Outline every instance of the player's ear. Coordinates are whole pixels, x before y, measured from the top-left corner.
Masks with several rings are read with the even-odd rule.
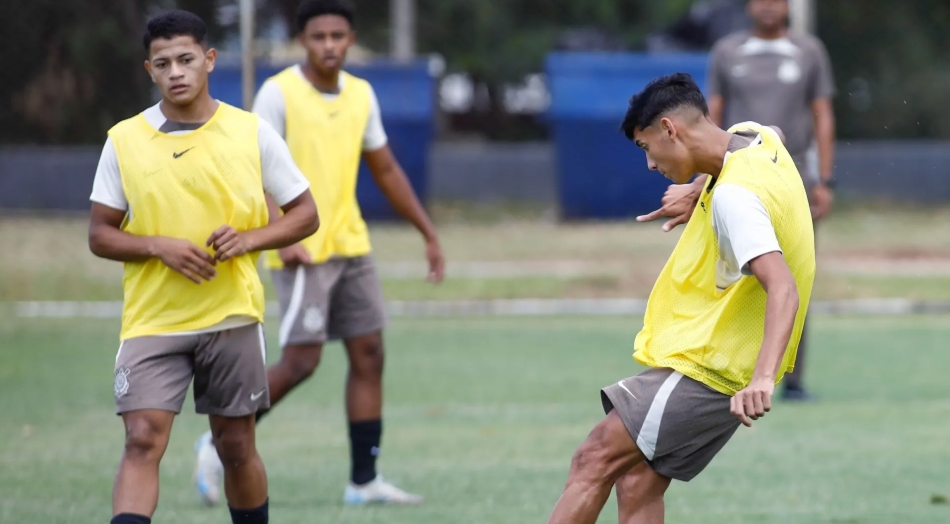
[[[216,61],[217,53],[216,48],[209,48],[205,51],[206,59],[206,68],[208,73],[211,73],[214,69]]]
[[[147,59],[146,59],[143,64],[150,77],[154,84],[155,82],[156,84],[156,80],[154,75],[152,71],[151,62]]]
[[[672,139],[676,136],[676,129],[671,119],[667,118],[662,118],[660,122],[660,128],[664,134],[668,137]]]

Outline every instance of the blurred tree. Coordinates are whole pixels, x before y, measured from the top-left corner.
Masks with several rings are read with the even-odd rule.
[[[144,54],[142,38],[147,17],[158,10],[178,6],[187,8],[201,15],[208,23],[212,38],[220,36],[223,30],[215,22],[216,0],[182,0],[176,1],[140,0],[34,0],[27,2],[8,2],[0,22],[0,71],[0,97],[5,103],[0,109],[0,141],[7,143],[102,143],[108,128],[121,119],[134,115],[151,101],[151,82],[143,68]]]
[[[945,52],[950,46],[950,4],[944,0],[917,0],[898,5],[888,0],[836,0],[818,3],[818,34],[826,44],[833,63],[838,91],[836,102],[839,136],[845,138],[950,138],[950,59]]]
[[[545,55],[552,49],[565,48],[629,49],[641,44],[645,36],[656,24],[669,22],[691,4],[692,0],[669,0],[665,2],[647,2],[639,0],[417,0],[417,49],[420,54],[437,53],[445,58],[449,72],[465,72],[474,80],[477,91],[487,95],[475,110],[481,123],[477,124],[492,138],[514,138],[519,132],[518,127],[502,109],[502,89],[505,83],[522,81],[527,74],[541,72]],[[362,43],[377,51],[388,50],[389,2],[380,0],[357,0],[357,25]],[[292,21],[298,0],[279,0],[287,20]]]

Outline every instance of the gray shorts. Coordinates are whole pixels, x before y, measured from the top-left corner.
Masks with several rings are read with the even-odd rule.
[[[670,369],[650,369],[636,376],[622,380],[601,390],[602,403],[606,413],[615,409],[649,464],[657,473],[676,480],[689,481],[704,469],[732,436],[741,422],[729,412],[731,397],[714,390],[701,383]]]
[[[272,276],[279,300],[281,321],[279,334],[280,346],[321,344],[329,340],[348,339],[381,331],[386,325],[385,305],[380,283],[372,256],[332,259],[324,263],[274,270]]]
[[[118,414],[141,409],[155,409],[180,413],[189,385],[194,377],[194,397],[196,413],[228,417],[244,417],[269,407],[269,396],[266,372],[266,351],[263,325],[257,323],[215,332],[196,334],[139,337],[123,341],[117,354],[114,375],[114,393]]]

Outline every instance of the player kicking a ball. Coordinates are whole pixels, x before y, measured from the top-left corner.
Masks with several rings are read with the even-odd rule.
[[[149,20],[145,37],[146,69],[162,93],[161,102],[110,129],[93,184],[89,240],[90,250],[97,256],[125,263],[124,300],[120,344],[115,364],[114,396],[125,427],[125,445],[113,492],[113,524],[148,524],[158,504],[159,464],[166,449],[175,415],[180,412],[192,378],[196,412],[208,415],[223,466],[226,495],[234,524],[264,524],[268,522],[268,494],[266,472],[255,446],[255,413],[269,406],[263,327],[264,291],[255,266],[261,251],[288,246],[314,233],[318,227],[317,211],[307,182],[280,136],[257,116],[210,98],[207,79],[214,66],[217,51],[206,46],[206,24],[191,12],[171,11]],[[280,218],[269,222],[265,190],[284,211]]]
[[[632,98],[621,129],[645,151],[649,167],[680,185],[687,183],[695,173],[709,173],[697,205],[649,298],[642,331],[636,336],[634,358],[651,369],[600,390],[606,415],[574,454],[567,484],[550,517],[549,524],[594,524],[612,489],[616,486],[620,522],[663,523],[664,495],[672,479],[688,481],[703,470],[742,424],[748,426],[770,410],[774,387],[793,366],[814,279],[815,261],[811,214],[803,182],[776,129],[748,121],[723,131],[711,121],[703,95],[689,75],[679,74],[657,78]]]
[[[292,246],[266,255],[280,305],[281,360],[267,371],[271,406],[276,404],[317,370],[326,341],[342,340],[349,363],[345,396],[351,456],[350,478],[342,494],[346,505],[383,504],[420,504],[423,498],[403,490],[377,474],[376,462],[380,452],[382,429],[385,305],[371,250],[369,235],[356,198],[357,175],[361,159],[367,163],[375,181],[396,210],[409,220],[423,236],[430,280],[438,282],[442,280],[444,260],[435,229],[390,149],[374,91],[369,82],[342,71],[348,49],[355,43],[354,11],[342,0],[307,0],[299,5],[296,20],[300,43],[307,52],[306,63],[289,67],[266,81],[257,94],[253,110],[284,136],[297,164],[310,181],[323,224],[319,232]],[[211,434],[206,432],[197,442],[196,484],[199,498],[209,505],[218,501],[221,468]],[[263,408],[258,414],[258,420],[267,412]],[[280,215],[275,206],[271,216]]]

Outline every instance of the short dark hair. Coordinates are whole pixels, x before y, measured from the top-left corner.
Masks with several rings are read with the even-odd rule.
[[[149,20],[143,42],[146,52],[150,51],[150,44],[157,39],[171,39],[178,36],[191,36],[198,44],[205,45],[207,38],[207,28],[204,21],[192,12],[181,10],[171,10],[158,15]]]
[[[355,14],[352,6],[343,0],[304,0],[298,7],[296,14],[296,22],[298,31],[302,33],[308,22],[314,18],[327,15],[336,15],[345,18],[349,23],[351,27],[354,27]]]
[[[630,100],[628,109],[621,125],[622,130],[627,138],[632,140],[635,128],[642,130],[647,128],[663,115],[683,107],[689,107],[699,110],[705,115],[709,114],[707,103],[700,89],[691,76],[685,73],[677,73],[654,79],[646,85],[642,91],[634,95]]]

